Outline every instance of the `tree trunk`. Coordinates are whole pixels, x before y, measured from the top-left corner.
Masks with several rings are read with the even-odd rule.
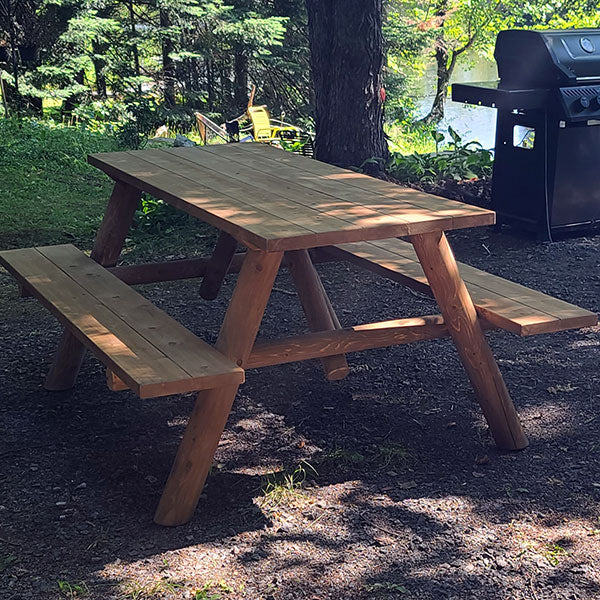
[[[95,84],[97,95],[99,99],[107,99],[107,83],[105,71],[106,65],[106,61],[103,57],[108,49],[107,45],[96,40],[95,39],[92,43],[93,56],[92,61],[94,69]]]
[[[175,61],[170,57],[174,49],[173,42],[169,34],[165,35],[163,32],[162,39],[162,53],[163,89],[164,101],[167,107],[172,108],[176,106],[175,89]],[[168,28],[171,24],[170,16],[167,10],[161,8],[160,13],[160,24],[161,28]]]
[[[63,115],[71,117],[72,112],[80,102],[81,98],[81,93],[77,93],[72,95],[65,99],[61,111]],[[76,83],[83,85],[85,80],[85,74],[84,70],[80,70],[80,71],[76,73],[74,79]]]
[[[316,158],[336,165],[360,167],[366,159],[375,158],[385,161],[388,155],[387,145],[383,130],[383,110],[381,73],[383,61],[382,16],[382,0],[306,0],[308,15],[312,73],[315,93],[316,125]]]
[[[248,57],[243,52],[238,50],[234,56],[234,102],[237,110],[245,110],[248,103]]]
[[[430,112],[421,121],[427,124],[437,124],[444,119],[445,111],[445,106],[447,98],[449,82],[455,63],[454,59],[449,62],[448,53],[444,47],[440,45],[436,50],[435,56],[437,68],[436,69],[436,92]]]

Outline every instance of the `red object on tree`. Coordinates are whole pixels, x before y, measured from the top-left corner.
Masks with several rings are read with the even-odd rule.
[[[384,87],[382,86],[381,86],[379,91],[379,95],[381,103],[381,104],[385,103],[386,97],[386,92]]]

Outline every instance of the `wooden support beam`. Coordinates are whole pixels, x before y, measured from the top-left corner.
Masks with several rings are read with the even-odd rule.
[[[226,232],[220,231],[212,256],[206,267],[206,271],[200,287],[200,296],[207,300],[215,300],[221,288],[225,277],[229,269],[238,245],[237,240],[232,236]]]
[[[136,285],[199,278],[205,275],[211,257],[192,258],[132,265],[121,265],[108,268],[111,273],[129,285]],[[310,252],[313,263],[334,262],[339,260],[318,248]],[[239,273],[245,257],[245,252],[235,253],[227,272],[228,274]],[[282,268],[287,266],[284,258]]]
[[[354,327],[306,334],[273,341],[257,342],[254,347],[247,361],[243,364],[243,368],[255,368],[330,356],[371,349],[443,337],[449,335],[441,315],[429,316],[379,322],[360,325]]]
[[[287,263],[310,328],[314,332],[335,330],[339,324],[320,279],[309,254],[306,250],[297,250],[286,253]],[[350,371],[344,354],[326,356],[321,359],[328,380],[338,380],[344,378]]]
[[[515,450],[525,448],[528,444],[514,406],[490,348],[486,341],[473,303],[465,284],[460,276],[456,262],[445,235],[441,232],[412,236],[411,240],[441,311],[445,322],[475,391],[476,395],[497,445],[502,449]]]
[[[157,524],[171,526],[183,524],[192,517],[211,465],[213,457],[227,420],[239,385],[230,385],[199,393],[154,518]],[[266,253],[258,251],[248,251],[215,346],[224,355],[238,364],[243,364],[251,352],[282,257],[282,253]]]

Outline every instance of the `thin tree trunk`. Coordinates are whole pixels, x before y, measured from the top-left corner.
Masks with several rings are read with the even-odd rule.
[[[108,49],[107,45],[96,40],[92,42],[93,57],[92,60],[94,72],[96,92],[99,99],[107,99],[107,82],[105,73],[106,61],[103,57]]]
[[[137,37],[135,17],[133,0],[129,0],[128,7],[129,11],[131,43],[134,72],[135,76],[139,78],[141,73],[140,66],[139,51],[136,39]],[[141,84],[136,84],[136,89],[140,95],[142,91]]]
[[[162,62],[164,94],[164,100],[166,105],[171,108],[175,107],[176,103],[175,90],[175,63],[170,56],[174,49],[173,42],[170,36],[163,33],[162,40]],[[161,8],[160,13],[160,24],[161,28],[168,28],[171,24],[170,16],[167,10]]]
[[[238,50],[234,56],[234,102],[237,110],[245,109],[248,103],[248,58],[242,51]]]
[[[321,160],[342,166],[360,167],[368,159],[374,158],[386,161],[388,154],[387,145],[383,130],[383,104],[381,91],[382,83],[381,73],[383,61],[382,16],[382,0],[306,0],[308,15],[312,73],[315,92],[316,124],[316,157]]]
[[[442,47],[438,47],[435,54],[436,62],[436,91],[432,106],[429,112],[422,120],[423,123],[430,124],[436,124],[443,120],[445,113],[445,108],[448,92],[449,83],[455,64],[455,59],[449,62],[448,52]]]

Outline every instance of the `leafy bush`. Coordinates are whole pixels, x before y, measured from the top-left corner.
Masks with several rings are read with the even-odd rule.
[[[446,139],[443,133],[432,131],[431,135],[436,146],[436,152],[422,154],[414,153],[407,156],[397,153],[392,154],[387,170],[390,175],[402,181],[411,183],[418,182],[436,183],[446,180],[462,181],[461,180],[490,177],[492,173],[493,158],[491,152],[483,148],[479,142],[473,142],[463,143],[461,138],[455,130],[449,127],[450,141],[440,150]]]

